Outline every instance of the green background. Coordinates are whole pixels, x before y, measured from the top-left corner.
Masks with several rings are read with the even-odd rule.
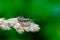
[[[4,18],[3,17],[7,19],[16,17],[23,16],[23,17],[32,19],[35,23],[40,25],[41,30],[40,31],[35,33],[29,32],[25,32],[22,34],[17,33],[15,29],[12,28],[12,29],[8,31],[7,29],[7,31],[0,29],[0,40],[60,40],[60,0],[0,0],[0,18]]]

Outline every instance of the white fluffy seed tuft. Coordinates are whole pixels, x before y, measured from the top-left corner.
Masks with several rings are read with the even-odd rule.
[[[11,29],[12,26],[14,29],[17,29],[15,30],[19,33],[23,33],[24,31],[31,32],[38,32],[40,28],[39,25],[36,24],[32,22],[31,23],[29,19],[21,18],[18,19],[18,17],[16,18],[11,18],[7,20],[3,19],[5,18],[0,18],[0,28],[4,30],[7,30]]]

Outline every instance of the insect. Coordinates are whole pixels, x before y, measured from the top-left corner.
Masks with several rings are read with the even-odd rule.
[[[22,25],[20,26],[24,26],[22,27],[26,26],[26,27],[30,26],[30,20],[28,19],[22,18],[18,18],[18,22]]]

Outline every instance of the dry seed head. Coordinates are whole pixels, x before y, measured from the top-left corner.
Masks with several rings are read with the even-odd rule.
[[[40,28],[39,25],[36,24],[32,22],[28,19],[21,17],[23,18],[16,17],[18,18],[11,18],[7,20],[3,19],[5,18],[0,18],[0,28],[5,29],[3,30],[7,30],[11,29],[12,26],[15,30],[16,29],[17,32],[19,33],[23,33],[24,31],[31,32],[35,32],[39,31]],[[11,26],[11,27],[10,28],[10,26]]]

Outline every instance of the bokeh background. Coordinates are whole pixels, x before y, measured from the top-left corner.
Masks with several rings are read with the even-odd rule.
[[[0,29],[0,40],[60,40],[60,0],[0,0],[0,18],[6,18],[7,19],[16,17],[23,16],[23,17],[32,19],[35,23],[40,25],[41,30],[40,31],[35,33],[29,32],[25,32],[22,34],[17,33],[15,29],[12,28],[12,29],[8,31],[7,29],[7,31],[5,30]]]

